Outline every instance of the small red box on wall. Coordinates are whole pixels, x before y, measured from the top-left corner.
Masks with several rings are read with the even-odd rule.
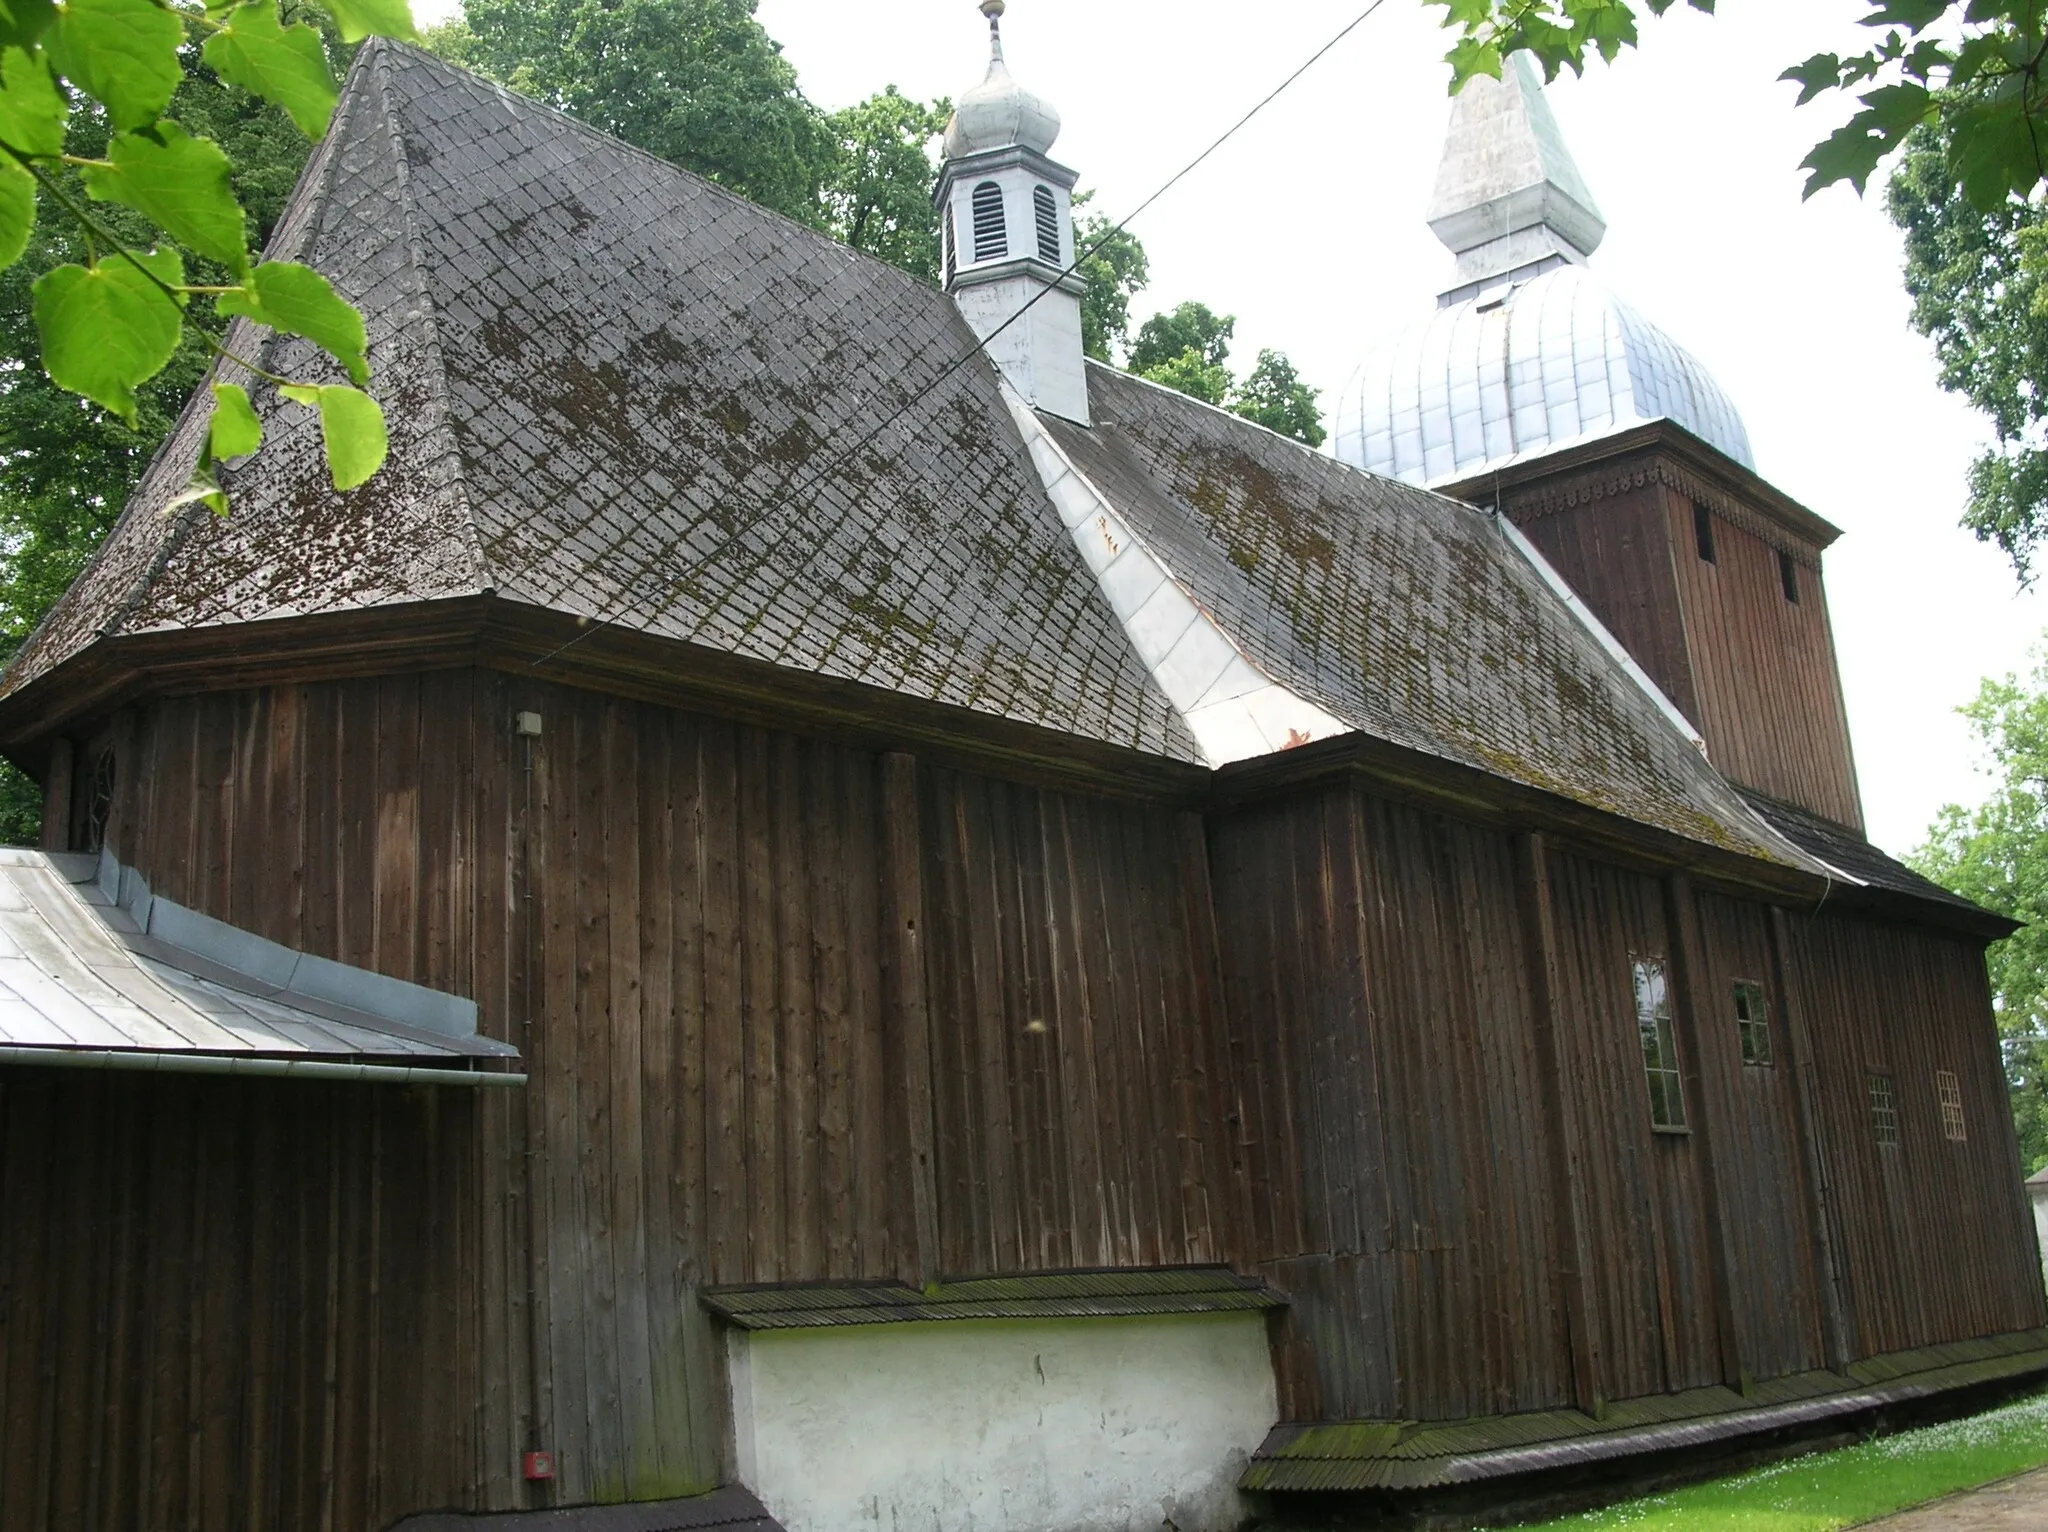
[[[553,1453],[548,1451],[529,1451],[523,1455],[522,1470],[524,1479],[528,1481],[549,1481],[555,1477],[555,1461]]]

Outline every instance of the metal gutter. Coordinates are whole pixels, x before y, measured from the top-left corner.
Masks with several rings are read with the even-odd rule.
[[[0,1063],[165,1074],[285,1078],[415,1085],[475,1087],[518,1087],[529,1083],[527,1074],[245,1056],[0,1045]]]

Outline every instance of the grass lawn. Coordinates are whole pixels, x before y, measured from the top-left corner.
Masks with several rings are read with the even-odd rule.
[[[1621,1527],[1633,1532],[1829,1532],[2048,1464],[2048,1393],[1973,1417],[1886,1437],[1828,1453],[1797,1458],[1732,1477],[1541,1524],[1540,1532],[1590,1532]],[[1539,1532],[1538,1523],[1523,1532]]]

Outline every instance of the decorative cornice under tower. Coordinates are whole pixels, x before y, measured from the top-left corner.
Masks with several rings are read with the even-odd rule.
[[[1055,109],[1017,84],[1007,69],[999,27],[1005,0],[981,0],[990,25],[991,60],[985,81],[961,97],[945,134],[945,159],[934,196],[941,215],[945,286],[1009,384],[1033,407],[1086,425],[1089,420],[1080,302],[1085,284],[1069,270],[1074,258],[1072,191],[1078,176],[1048,157],[1061,125]]]

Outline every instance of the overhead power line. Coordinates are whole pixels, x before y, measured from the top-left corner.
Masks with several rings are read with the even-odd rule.
[[[1052,284],[1044,286],[1008,318],[921,387],[884,420],[782,493],[792,499],[839,471],[937,393],[952,378],[986,352],[991,343],[1020,321],[1061,282],[1078,272],[1088,260],[1122,234],[1136,220],[1208,160],[1385,5],[1385,0],[1374,0],[1171,177],[1076,256]],[[600,627],[612,625],[632,605],[631,601],[603,616],[587,620],[592,625],[530,664],[535,670],[575,646]],[[541,562],[537,560],[520,573],[522,577]]]

